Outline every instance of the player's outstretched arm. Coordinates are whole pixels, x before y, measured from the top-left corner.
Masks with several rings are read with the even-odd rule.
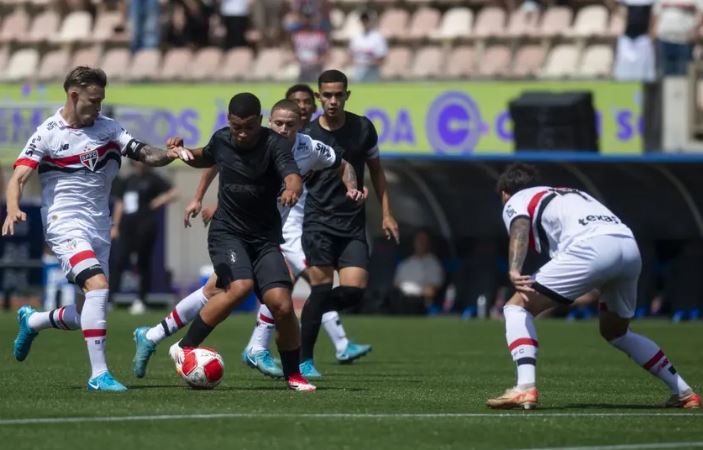
[[[205,168],[212,167],[214,164],[212,160],[203,156],[203,148],[187,149],[189,148],[184,147],[184,142],[182,138],[178,137],[167,138],[166,149],[176,157],[180,159],[190,166],[196,168]]]
[[[530,220],[526,218],[521,217],[514,220],[510,227],[509,254],[509,277],[516,290],[522,292],[535,292],[531,287],[532,282],[530,275],[522,275],[522,269],[528,250],[530,227]]]
[[[388,240],[392,238],[399,244],[399,232],[398,225],[391,211],[386,178],[379,158],[368,158],[366,162],[376,194],[382,209],[382,226]]]
[[[7,216],[3,225],[2,232],[3,236],[14,234],[14,224],[20,221],[26,221],[26,213],[21,210],[19,205],[21,198],[24,186],[34,169],[26,165],[17,165],[8,183],[6,191],[6,204]]]
[[[302,179],[299,174],[295,173],[291,173],[284,177],[285,188],[283,192],[280,197],[281,204],[286,207],[290,207],[294,206],[297,202],[302,192]]]

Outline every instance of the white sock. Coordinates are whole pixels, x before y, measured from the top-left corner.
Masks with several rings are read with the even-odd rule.
[[[506,336],[509,350],[517,367],[517,387],[523,389],[534,387],[536,382],[536,367],[538,348],[538,344],[537,335],[532,314],[522,307],[513,305],[508,305],[503,308],[505,318]]]
[[[347,347],[349,340],[347,339],[345,331],[340,319],[337,311],[330,311],[323,314],[322,319],[322,323],[326,331],[333,343],[337,352],[343,352]]]
[[[271,338],[275,329],[274,319],[272,314],[268,308],[262,303],[258,312],[256,325],[253,331],[249,342],[246,349],[249,353],[254,354],[262,351],[269,350]]]
[[[172,311],[158,324],[149,329],[146,334],[146,338],[157,344],[166,338],[182,328],[193,320],[199,312],[208,301],[204,294],[203,288],[201,287],[178,302]]]
[[[82,330],[87,347],[91,366],[91,379],[109,370],[107,368],[105,352],[106,338],[106,309],[108,294],[108,289],[98,289],[86,293],[84,306],[80,317]]]
[[[27,322],[30,328],[37,332],[44,329],[52,328],[64,330],[76,330],[81,328],[81,318],[77,311],[75,303],[52,310],[43,312],[36,312],[28,317]]]
[[[657,344],[648,338],[632,332],[629,329],[626,334],[609,342],[612,345],[625,353],[634,361],[655,376],[664,382],[670,389],[672,393],[678,395],[691,390],[690,387],[676,371],[671,363]]]

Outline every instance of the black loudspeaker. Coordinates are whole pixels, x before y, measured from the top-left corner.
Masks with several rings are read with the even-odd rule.
[[[591,151],[595,152],[599,150],[595,111],[593,104],[591,92],[562,92],[558,93],[538,91],[522,92],[520,97],[509,103],[509,109],[514,125],[514,142],[516,151],[526,150],[533,151],[551,150],[568,151]]]

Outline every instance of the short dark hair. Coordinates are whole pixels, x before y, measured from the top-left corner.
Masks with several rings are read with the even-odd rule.
[[[287,89],[285,96],[286,98],[290,98],[291,95],[298,92],[304,92],[310,95],[314,102],[314,93],[312,89],[309,85],[305,84],[295,84]]]
[[[271,114],[277,110],[284,110],[291,111],[299,115],[300,115],[300,110],[296,103],[290,100],[286,99],[282,99],[275,103],[271,110]]]
[[[539,185],[540,177],[538,170],[534,166],[523,163],[513,163],[505,169],[505,170],[499,177],[496,188],[498,192],[505,192],[512,195],[521,190]]]
[[[242,118],[261,115],[261,104],[258,98],[252,93],[244,92],[246,93],[239,93],[232,97],[229,103],[228,110],[229,114],[235,116]]]
[[[318,78],[318,88],[324,83],[335,83],[342,82],[345,90],[346,90],[348,85],[348,80],[345,74],[339,70],[333,69],[322,72]]]
[[[105,73],[102,69],[83,66],[77,66],[68,73],[66,77],[63,85],[65,92],[68,92],[69,88],[74,87],[86,87],[90,85],[96,85],[100,87],[105,88],[107,84],[107,77]]]

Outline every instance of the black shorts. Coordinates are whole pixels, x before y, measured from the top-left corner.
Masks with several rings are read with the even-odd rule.
[[[272,288],[281,287],[292,288],[292,283],[287,266],[278,245],[269,241],[250,242],[239,238],[229,233],[211,231],[208,236],[209,254],[218,278],[216,286],[220,288],[224,288],[234,281],[244,279],[253,279],[255,292],[261,299],[264,292]]]
[[[347,267],[356,267],[367,269],[368,265],[368,246],[364,237],[341,237],[322,231],[309,231],[303,232],[302,241],[302,245],[306,260],[307,266],[330,266],[340,269]]]

